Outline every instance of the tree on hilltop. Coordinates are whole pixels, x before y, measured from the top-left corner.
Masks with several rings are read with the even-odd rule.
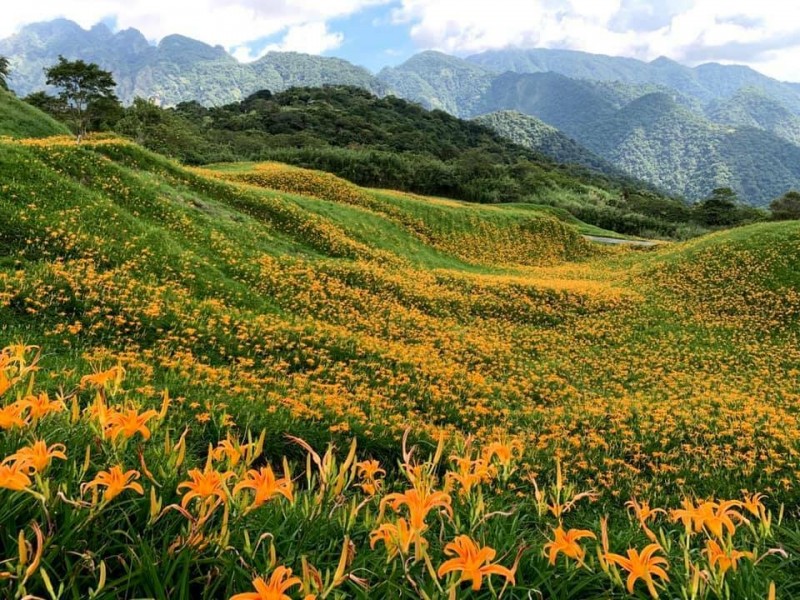
[[[783,196],[772,201],[770,205],[770,209],[772,213],[772,217],[777,220],[796,220],[800,219],[800,192],[792,190],[783,195]]]
[[[59,89],[58,99],[75,128],[77,134],[83,136],[90,130],[98,129],[104,121],[113,120],[113,115],[121,110],[120,104],[114,92],[116,84],[111,73],[102,69],[96,63],[87,63],[82,60],[69,61],[61,55],[57,64],[45,70],[47,84]]]

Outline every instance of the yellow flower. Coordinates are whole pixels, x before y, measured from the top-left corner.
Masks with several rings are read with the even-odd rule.
[[[228,497],[225,482],[235,474],[228,472],[221,473],[207,466],[203,472],[198,469],[193,469],[188,472],[191,481],[186,481],[181,483],[177,486],[177,490],[185,489],[189,490],[184,495],[181,502],[181,506],[185,508],[194,498],[199,498],[205,500],[216,497],[226,503]]]
[[[108,471],[100,471],[93,480],[83,485],[84,489],[99,487],[106,487],[103,498],[105,502],[110,501],[121,493],[126,490],[131,490],[143,496],[144,492],[142,486],[136,482],[140,477],[140,473],[135,470],[131,470],[124,472],[120,466],[114,466]]]
[[[285,477],[278,479],[269,465],[258,470],[253,469],[248,471],[246,478],[237,484],[233,489],[234,494],[243,489],[252,489],[255,493],[255,498],[252,508],[258,508],[276,495],[281,495],[291,502],[293,501],[293,488],[291,480]]]
[[[40,440],[27,447],[23,447],[5,461],[13,460],[25,463],[31,466],[34,471],[40,473],[46,470],[53,458],[66,460],[65,447],[63,444],[54,444],[48,448],[46,442]]]
[[[551,565],[555,564],[559,552],[570,558],[574,559],[582,563],[585,555],[585,551],[577,541],[583,538],[589,538],[596,539],[595,534],[588,530],[571,529],[565,532],[561,526],[553,530],[554,539],[544,545],[544,553],[549,556],[549,561]]]
[[[106,434],[108,438],[113,440],[121,435],[127,439],[131,438],[138,433],[147,441],[150,437],[150,430],[145,424],[159,413],[154,410],[148,410],[140,414],[136,409],[130,409],[124,412],[110,412],[107,417]]]
[[[608,553],[604,556],[608,562],[619,566],[629,573],[627,581],[627,589],[630,594],[634,594],[634,587],[637,580],[641,579],[646,583],[648,590],[653,598],[657,598],[658,594],[654,584],[653,575],[663,580],[670,581],[667,574],[661,565],[668,566],[666,558],[652,556],[662,548],[657,544],[653,543],[644,548],[641,554],[635,549],[627,549],[627,557],[612,553]]]
[[[451,572],[460,571],[461,575],[459,582],[472,580],[472,590],[477,591],[481,588],[482,578],[495,574],[504,576],[508,582],[514,584],[515,580],[513,571],[500,565],[490,562],[496,557],[496,551],[490,547],[479,547],[469,536],[461,535],[445,546],[445,555],[456,557],[444,562],[437,571],[437,576],[442,577]]]
[[[268,583],[261,577],[257,578],[252,582],[255,591],[237,594],[231,597],[230,600],[291,600],[290,596],[285,593],[292,587],[303,585],[299,577],[292,577],[292,570],[282,566],[278,566],[272,574]]]

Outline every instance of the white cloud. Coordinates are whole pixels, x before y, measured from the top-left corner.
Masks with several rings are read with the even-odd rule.
[[[280,43],[267,46],[263,51],[292,51],[313,54],[319,54],[339,47],[344,39],[344,34],[337,32],[329,32],[325,22],[309,23],[290,28]]]
[[[661,0],[655,2],[640,0],[494,0],[490,2],[467,0],[401,0],[401,4],[394,12],[394,21],[410,24],[412,39],[418,47],[466,54],[511,46],[568,48],[590,52],[634,57],[650,60],[662,55],[691,64],[714,61],[748,64],[769,74],[783,79],[800,80],[800,3],[784,0]]]
[[[158,40],[167,35],[177,33],[232,49],[242,57],[251,57],[244,46],[249,42],[273,35],[286,33],[282,45],[307,51],[332,49],[341,43],[341,34],[328,32],[325,23],[332,19],[346,17],[367,7],[386,3],[390,0],[87,0],[30,0],[21,2],[6,2],[0,22],[0,38],[6,37],[28,23],[63,17],[76,21],[83,27],[89,27],[106,18],[113,17],[120,28],[134,27],[142,31],[149,39]]]

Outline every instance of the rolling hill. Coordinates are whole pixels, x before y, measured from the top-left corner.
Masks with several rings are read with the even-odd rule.
[[[2,479],[0,551],[13,575],[2,584],[43,598],[55,579],[74,597],[148,597],[174,600],[228,598],[279,581],[289,593],[374,597],[445,599],[461,577],[440,568],[460,546],[488,548],[494,576],[485,575],[477,597],[491,597],[505,583],[505,597],[523,600],[537,591],[556,600],[625,595],[624,585],[602,569],[595,551],[647,548],[650,538],[624,504],[629,497],[647,497],[649,508],[715,510],[725,500],[738,548],[754,548],[761,562],[744,559],[725,579],[737,597],[760,597],[772,584],[784,598],[797,588],[797,516],[770,517],[798,500],[797,365],[800,361],[800,223],[762,223],[648,251],[608,249],[587,243],[574,225],[537,206],[468,204],[393,191],[365,189],[325,174],[268,162],[188,169],[125,140],[105,136],[76,144],[73,138],[0,140],[0,392]],[[686,555],[705,562],[706,533],[688,535],[681,523],[658,513],[648,524],[671,542],[656,552],[669,568],[669,579],[657,578],[660,592],[677,597],[698,579],[684,567]],[[570,525],[591,532],[581,540],[587,569],[560,555],[553,565],[545,553],[561,525],[556,514],[568,500]],[[24,449],[39,440],[47,442],[35,477]],[[433,506],[419,514],[414,502],[422,496]]]
[[[69,134],[69,129],[63,124],[44,114],[40,111],[18,99],[12,94],[0,89],[0,136],[27,138],[42,137]]]

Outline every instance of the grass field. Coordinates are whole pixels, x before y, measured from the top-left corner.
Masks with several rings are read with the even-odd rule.
[[[20,100],[7,91],[0,89],[0,137],[25,138],[32,138],[70,134],[69,130],[64,124],[60,123],[31,106]]]
[[[187,169],[124,141],[101,138],[82,144],[57,138],[0,142],[0,347],[0,477],[0,596],[54,598],[341,598],[792,598],[800,596],[800,343],[800,223],[760,224],[646,251],[598,247],[581,238],[588,226],[538,206],[483,207],[354,186],[331,176],[273,164]]]

